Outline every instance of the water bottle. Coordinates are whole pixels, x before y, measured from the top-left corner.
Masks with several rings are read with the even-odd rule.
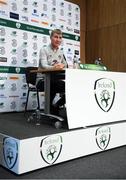
[[[75,55],[74,54],[73,63],[73,68],[75,69],[79,69],[80,59],[77,59],[79,58]]]

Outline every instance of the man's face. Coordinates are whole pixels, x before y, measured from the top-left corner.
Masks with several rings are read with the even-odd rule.
[[[53,47],[54,48],[58,48],[60,45],[62,41],[62,34],[60,34],[54,33],[52,37],[51,38],[51,43]]]

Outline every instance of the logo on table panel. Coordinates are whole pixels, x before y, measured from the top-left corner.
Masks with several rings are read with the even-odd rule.
[[[101,127],[96,130],[96,135],[95,133],[96,138],[96,142],[98,146],[101,150],[105,150],[107,147],[110,141],[111,134],[110,127],[105,127],[107,126],[103,127],[105,126]]]
[[[18,146],[17,142],[13,139],[9,137],[10,138],[5,138],[3,144],[3,149],[4,159],[6,164],[9,169],[12,169],[15,165],[17,161],[18,155]]]
[[[114,102],[115,96],[115,84],[113,80],[105,78],[102,78],[97,80],[96,79],[94,87],[95,97],[96,101],[98,105],[103,111],[108,112],[111,108]]]
[[[60,155],[62,148],[62,137],[57,135],[52,135],[54,136],[50,136],[45,138],[41,141],[40,150],[41,156],[46,163],[49,164],[53,164],[55,161],[56,163],[56,161]]]

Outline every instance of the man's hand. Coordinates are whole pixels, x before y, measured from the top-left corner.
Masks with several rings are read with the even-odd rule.
[[[64,68],[64,64],[62,63],[58,63],[54,65],[54,68],[63,69]]]

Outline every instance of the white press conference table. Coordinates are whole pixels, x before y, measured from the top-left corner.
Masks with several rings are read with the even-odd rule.
[[[72,69],[67,68],[66,70],[54,69],[49,70],[43,69],[39,69],[37,72],[45,74],[45,109],[44,113],[51,116],[50,111],[50,77],[52,73],[65,72],[65,88],[66,102],[66,106],[68,126],[69,129],[77,128],[94,125],[114,122],[126,120],[126,73],[122,72],[99,71],[92,70]],[[106,106],[100,102],[104,101],[105,104],[106,99],[102,99],[106,92],[109,96]],[[31,72],[36,72],[35,70]]]

